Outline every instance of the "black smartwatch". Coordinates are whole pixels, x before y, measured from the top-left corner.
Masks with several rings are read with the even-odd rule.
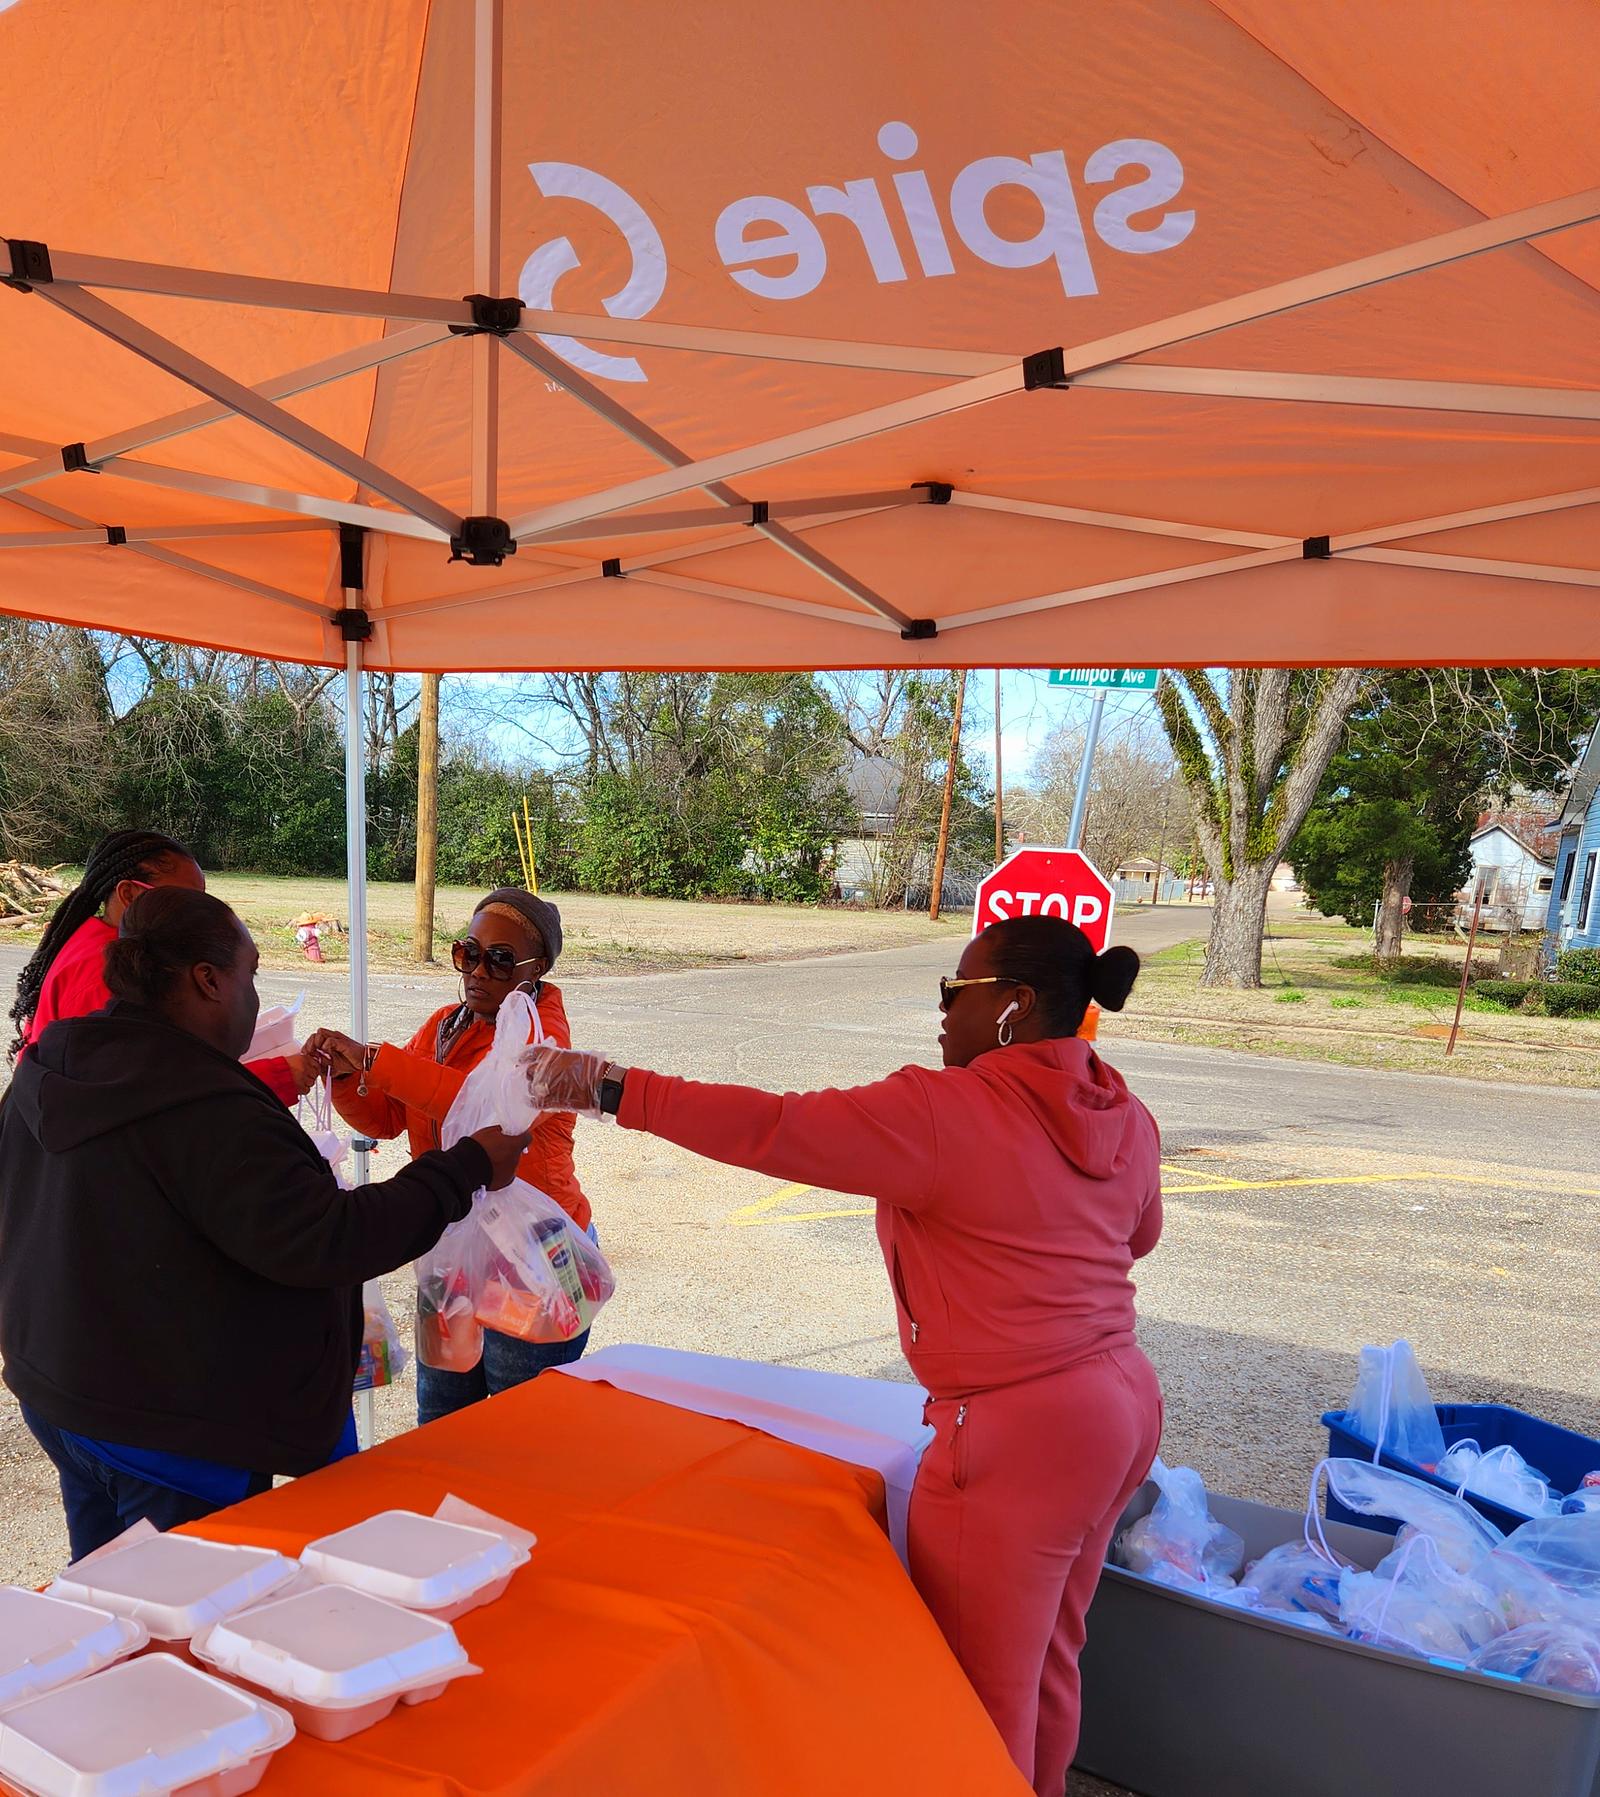
[[[611,1062],[605,1069],[599,1087],[599,1108],[603,1114],[615,1116],[618,1112],[622,1098],[627,1069]]]

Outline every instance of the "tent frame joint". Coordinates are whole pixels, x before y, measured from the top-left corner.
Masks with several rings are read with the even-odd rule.
[[[925,641],[937,639],[939,632],[937,620],[930,618],[911,618],[899,634],[904,641]]]
[[[16,238],[8,239],[10,274],[0,272],[0,283],[25,293],[30,292],[38,285],[49,285],[55,280],[48,246],[42,242]]]
[[[746,524],[751,527],[759,527],[767,525],[770,521],[770,502],[764,499],[749,502],[751,514]]]
[[[63,472],[83,472],[97,474],[101,471],[100,466],[89,459],[85,442],[80,441],[61,446],[60,454]]]
[[[108,546],[124,546],[127,542],[127,535],[126,528],[122,526],[106,526],[106,541]]]
[[[524,303],[517,297],[496,297],[474,292],[462,297],[472,310],[472,322],[468,324],[451,324],[448,328],[452,335],[463,336],[487,335],[508,337],[520,328]]]
[[[612,557],[604,560],[601,565],[601,578],[613,578],[620,579],[625,578],[621,557]]]
[[[954,488],[951,483],[934,480],[913,482],[913,490],[925,492],[927,496],[923,503],[934,506],[944,506],[950,503],[954,494]]]
[[[1023,387],[1026,392],[1041,389],[1065,390],[1070,387],[1071,381],[1066,370],[1065,349],[1059,345],[1024,357],[1021,364]]]
[[[450,561],[464,560],[474,567],[501,566],[507,556],[517,553],[518,545],[508,520],[489,515],[463,517],[459,532],[452,535]]]
[[[1302,542],[1302,558],[1307,560],[1318,559],[1332,559],[1331,541],[1328,535],[1306,537]]]
[[[333,614],[332,622],[339,631],[342,640],[346,643],[361,643],[371,639],[374,632],[374,623],[367,611],[361,608],[341,608]]]

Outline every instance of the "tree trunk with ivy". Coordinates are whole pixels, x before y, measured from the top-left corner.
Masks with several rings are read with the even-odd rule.
[[[1368,676],[1359,669],[1297,670],[1235,668],[1220,683],[1205,671],[1167,670],[1157,689],[1157,707],[1192,803],[1199,840],[1215,884],[1215,903],[1201,983],[1207,986],[1259,988],[1267,900],[1272,875],[1315,798],[1324,773]]]

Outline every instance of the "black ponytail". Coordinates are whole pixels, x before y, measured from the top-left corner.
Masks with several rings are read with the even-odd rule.
[[[1140,970],[1140,959],[1133,949],[1119,945],[1097,955],[1082,930],[1061,917],[1036,915],[1003,920],[984,931],[994,971],[1029,987],[1035,992],[1039,1014],[1049,1037],[1074,1037],[1082,1024],[1091,1000],[1109,1010],[1122,1010]]]
[[[15,1001],[8,1015],[16,1029],[9,1051],[13,1060],[23,1047],[27,1029],[37,1009],[44,981],[62,947],[81,925],[96,915],[122,881],[146,876],[174,858],[189,858],[189,851],[174,839],[156,831],[117,831],[100,839],[89,854],[81,883],[62,900],[18,980]]]
[[[240,921],[230,907],[213,895],[178,887],[158,887],[138,897],[124,915],[118,936],[106,952],[105,981],[113,997],[158,1011],[190,968],[203,963],[226,971],[234,966],[242,946]]]

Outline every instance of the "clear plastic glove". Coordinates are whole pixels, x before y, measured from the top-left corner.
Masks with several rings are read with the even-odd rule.
[[[526,1073],[530,1100],[538,1110],[573,1113],[592,1118],[600,1118],[600,1086],[610,1058],[600,1053],[561,1048],[550,1045],[533,1045],[523,1052],[518,1061]]]

